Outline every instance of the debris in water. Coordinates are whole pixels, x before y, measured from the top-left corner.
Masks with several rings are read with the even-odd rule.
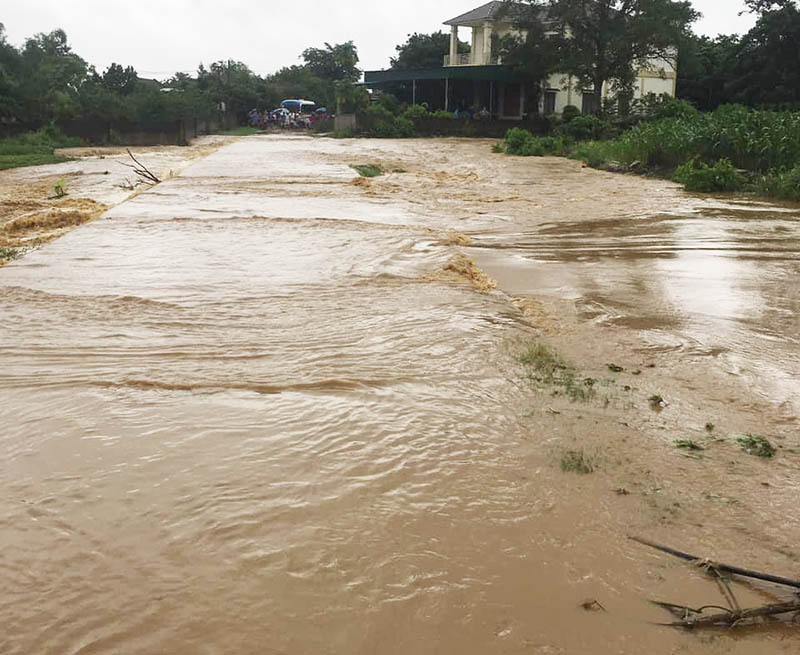
[[[730,586],[729,581],[723,574],[734,575],[800,589],[800,581],[755,571],[702,558],[637,537],[631,536],[633,541],[690,562],[714,576],[719,588],[729,607],[711,604],[696,608],[683,605],[658,601],[651,601],[671,613],[679,620],[663,625],[686,628],[723,626],[732,628],[752,625],[765,617],[773,617],[800,612],[800,593],[791,601],[768,604],[758,607],[746,609],[741,608]],[[710,615],[707,610],[721,610]]]
[[[587,611],[607,611],[603,605],[596,599],[587,599],[580,604],[581,608]]]

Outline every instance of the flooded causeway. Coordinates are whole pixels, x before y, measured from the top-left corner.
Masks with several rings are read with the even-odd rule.
[[[800,209],[684,194],[674,184],[582,169],[575,161],[494,156],[487,140],[387,141],[254,137],[239,140],[188,166],[182,173],[0,269],[0,580],[0,652],[5,655],[118,653],[277,654],[537,653],[551,655],[796,653],[800,644],[795,627],[782,626],[731,633],[687,633],[653,625],[670,618],[648,603],[652,598],[698,606],[719,601],[717,587],[701,572],[626,539],[633,533],[744,567],[800,578],[798,473]],[[580,403],[529,383],[518,354],[531,342],[544,341],[567,358],[599,392]],[[780,449],[773,461],[743,454],[734,435],[761,432]],[[591,476],[562,471],[558,463],[566,451],[581,451],[596,464]],[[737,586],[741,604],[772,602],[774,587]],[[702,455],[686,458],[673,441],[692,438],[707,445]],[[387,176],[361,179],[350,164],[381,164]],[[669,403],[654,412],[646,399],[657,392]],[[605,611],[584,610],[586,599],[597,599]]]

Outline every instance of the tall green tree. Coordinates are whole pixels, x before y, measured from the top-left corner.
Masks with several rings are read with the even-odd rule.
[[[650,60],[660,58],[673,58],[676,49],[689,34],[689,26],[700,15],[693,9],[690,0],[532,0],[510,1],[506,3],[519,17],[516,21],[521,25],[542,19],[543,11],[550,22],[548,30],[549,37],[556,45],[563,72],[573,74],[599,94],[608,81],[612,83],[623,101],[631,98],[636,70]]]
[[[391,68],[400,69],[412,69],[437,68],[442,66],[444,56],[450,52],[450,35],[440,31],[427,34],[416,33],[409,35],[406,42],[396,46],[397,56],[390,58]],[[458,53],[466,53],[470,51],[470,45],[460,40],[458,41]]]
[[[17,49],[7,41],[4,24],[0,23],[0,118],[8,119],[16,117],[19,110],[19,103],[18,92],[21,64],[21,58]]]
[[[763,12],[752,30],[743,37],[732,65],[728,90],[732,100],[753,106],[764,105],[785,105],[800,109],[800,10],[793,2],[785,2],[781,7]]]
[[[358,68],[359,59],[356,46],[351,40],[345,43],[332,45],[328,43],[324,43],[325,48],[308,48],[301,55],[307,69],[321,79],[332,82],[344,81],[355,82],[360,78],[361,72]]]
[[[71,50],[66,33],[59,29],[47,34],[38,34],[26,41],[21,53],[21,69],[22,75],[19,91],[23,113],[26,120],[36,122],[45,122],[75,117],[79,110],[79,90],[86,77],[88,67],[85,61]]]

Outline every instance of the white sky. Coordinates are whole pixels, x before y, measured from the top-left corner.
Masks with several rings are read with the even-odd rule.
[[[259,74],[271,73],[284,66],[300,63],[299,55],[305,48],[353,40],[358,48],[361,60],[360,67],[368,70],[388,67],[396,45],[404,42],[409,34],[415,32],[427,33],[445,28],[442,22],[483,4],[483,0],[320,0],[134,0],[1,0],[0,20],[5,26],[10,41],[19,46],[31,35],[62,27],[66,32],[74,51],[101,71],[113,62],[134,66],[141,76],[163,79],[177,71],[194,72],[201,61],[206,64],[228,58],[242,61]],[[743,0],[693,0],[693,4],[705,17],[695,25],[695,32],[711,35],[747,32],[754,22],[752,15],[738,16]]]

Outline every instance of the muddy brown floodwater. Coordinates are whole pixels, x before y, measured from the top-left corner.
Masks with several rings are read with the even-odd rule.
[[[697,606],[721,602],[716,586],[700,571],[625,539],[632,533],[719,560],[798,579],[798,470],[800,209],[686,194],[670,183],[601,173],[565,160],[493,156],[489,141],[359,141],[254,136],[224,147],[160,185],[0,269],[0,486],[0,652],[8,655],[118,653],[331,653],[713,654],[797,653],[797,628],[783,623],[744,631],[684,633],[653,624],[667,619],[648,598]],[[532,342],[544,343],[570,360],[588,391],[575,400],[527,380],[518,355]],[[771,461],[745,454],[734,439],[745,432],[765,435],[778,449]],[[788,597],[772,587],[735,585],[742,605]],[[569,451],[582,452],[595,471],[585,475],[560,470]],[[357,177],[349,163],[380,163],[390,174],[370,180]],[[697,453],[675,448],[678,438],[704,445]],[[605,612],[582,609],[586,600],[598,600]],[[650,406],[653,394],[664,396],[666,408]]]

